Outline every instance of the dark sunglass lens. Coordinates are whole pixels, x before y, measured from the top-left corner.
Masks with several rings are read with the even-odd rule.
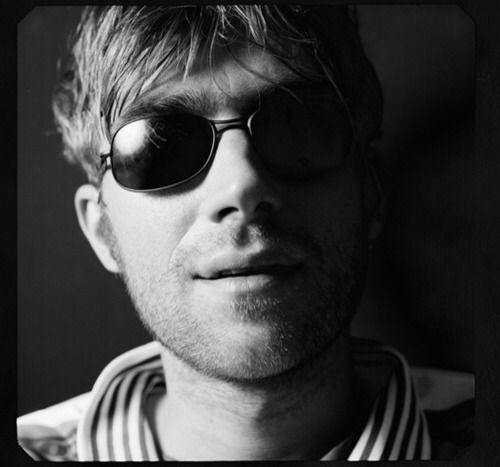
[[[192,177],[202,170],[208,160],[213,140],[213,133],[209,122],[202,118],[192,115],[179,114],[155,117],[131,122],[119,130],[116,134],[113,141],[112,163],[113,173],[118,183],[127,188],[134,190],[152,190],[174,185]]]
[[[279,93],[263,102],[259,111],[254,116],[251,123],[253,139],[256,149],[270,169],[281,175],[296,178],[305,178],[319,174],[327,170],[337,168],[349,154],[352,142],[352,130],[347,112],[338,100],[331,88],[306,89],[294,90],[292,95],[285,91]]]

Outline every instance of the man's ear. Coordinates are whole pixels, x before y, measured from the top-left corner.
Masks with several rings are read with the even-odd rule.
[[[384,170],[378,156],[372,148],[365,160],[366,166],[366,182],[365,201],[367,209],[369,223],[368,226],[368,239],[371,244],[378,238],[382,231],[383,227],[387,201],[386,190],[386,178],[384,175]]]
[[[119,265],[113,256],[108,240],[103,234],[101,226],[102,218],[104,214],[99,203],[99,191],[95,186],[88,184],[79,187],[75,194],[75,207],[79,224],[83,232],[100,261],[107,270],[113,273],[120,273]]]

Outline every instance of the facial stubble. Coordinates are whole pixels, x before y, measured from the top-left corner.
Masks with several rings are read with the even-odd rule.
[[[306,307],[289,312],[295,302],[264,297],[245,296],[230,305],[230,313],[239,318],[243,326],[256,323],[265,325],[266,337],[263,345],[245,346],[222,329],[214,329],[209,318],[202,320],[197,313],[204,303],[189,302],[179,296],[178,291],[183,290],[182,277],[166,265],[159,271],[153,270],[144,265],[140,272],[130,264],[120,247],[118,239],[113,230],[109,217],[104,210],[101,218],[100,233],[107,243],[120,268],[120,275],[134,304],[140,320],[151,335],[179,359],[200,373],[221,380],[236,382],[248,382],[270,378],[310,362],[333,344],[339,335],[349,324],[359,303],[365,276],[368,252],[362,224],[353,228],[341,242],[332,232],[326,231],[322,240],[313,243],[304,233],[285,234],[287,240],[307,251],[310,283],[304,289]],[[269,242],[282,241],[283,234],[263,227],[260,232]]]

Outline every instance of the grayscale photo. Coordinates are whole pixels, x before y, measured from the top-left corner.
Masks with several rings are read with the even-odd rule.
[[[475,314],[477,310],[472,239],[476,231],[473,177],[475,109],[476,26],[472,18],[457,5],[224,5],[88,6],[37,6],[18,23],[18,362],[17,439],[23,456],[39,461],[385,461],[467,459],[475,441]]]

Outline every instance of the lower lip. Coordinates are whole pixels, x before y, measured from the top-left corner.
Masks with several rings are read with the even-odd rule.
[[[252,293],[270,291],[285,286],[290,286],[290,281],[298,274],[299,268],[280,273],[269,273],[246,275],[236,276],[232,276],[216,279],[197,279],[202,286],[208,287],[221,292],[227,292],[239,294],[248,293]]]

